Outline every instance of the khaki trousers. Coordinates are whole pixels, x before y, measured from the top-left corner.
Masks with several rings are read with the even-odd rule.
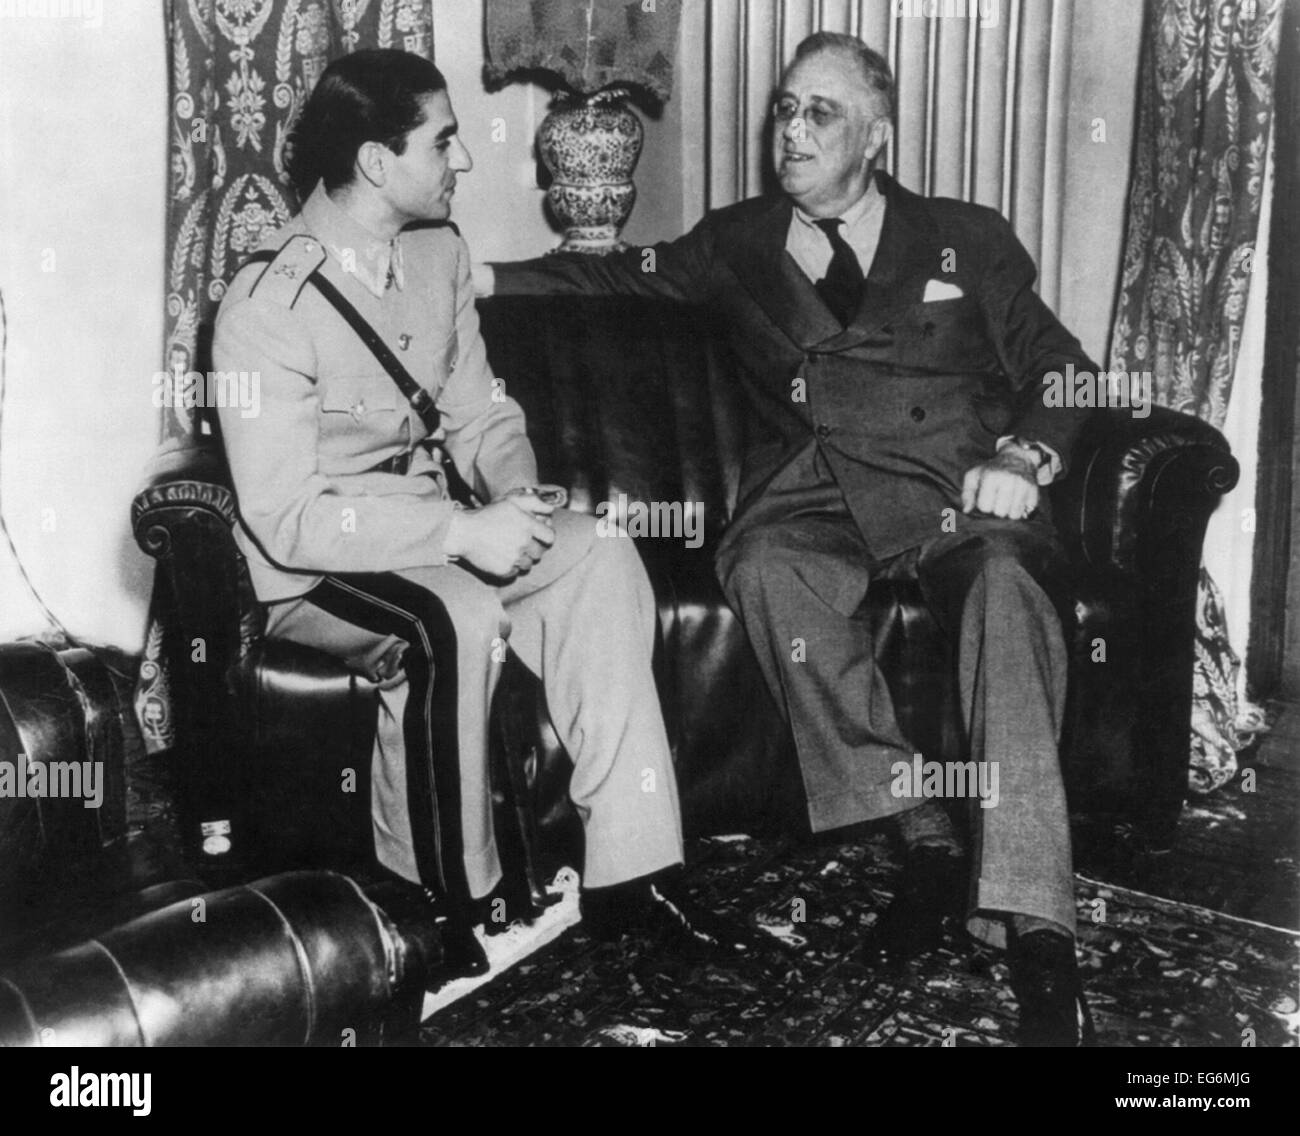
[[[501,873],[493,835],[488,765],[488,715],[507,645],[542,682],[554,728],[575,764],[570,795],[586,828],[585,887],[609,886],[679,863],[683,858],[680,812],[673,767],[651,668],[657,614],[652,590],[632,541],[598,536],[594,519],[559,509],[554,515],[556,542],[528,573],[494,587],[455,564],[367,576],[331,576],[314,593],[271,607],[267,634],[323,649],[381,683],[379,721],[372,767],[374,834],[379,862],[406,878],[479,898],[493,889]]]

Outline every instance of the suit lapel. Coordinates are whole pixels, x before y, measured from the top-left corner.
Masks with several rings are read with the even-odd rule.
[[[873,336],[882,328],[897,321],[910,306],[923,301],[926,282],[939,274],[944,250],[916,215],[917,198],[903,189],[882,171],[876,171],[876,184],[886,198],[886,209],[879,242],[855,316],[828,346],[836,350],[854,347]]]
[[[793,206],[783,198],[772,201],[772,206],[731,243],[727,258],[741,283],[777,326],[802,350],[842,333],[842,327],[821,301],[812,284],[785,249]]]
[[[897,320],[912,305],[922,302],[926,281],[940,274],[943,250],[919,213],[925,201],[908,192],[881,170],[876,172],[876,185],[885,197],[885,212],[880,239],[855,316],[847,327],[842,327],[820,299],[813,285],[785,249],[793,208],[788,199],[779,198],[730,243],[727,259],[741,282],[774,323],[803,351],[815,347],[836,351],[854,348]]]

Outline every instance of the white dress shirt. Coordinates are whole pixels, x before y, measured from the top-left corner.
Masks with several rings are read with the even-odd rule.
[[[872,182],[859,200],[841,215],[843,223],[841,234],[857,257],[864,278],[868,275],[879,241],[885,213],[885,200]],[[786,249],[808,278],[815,283],[825,276],[834,253],[828,237],[816,223],[817,219],[795,205],[787,234]]]

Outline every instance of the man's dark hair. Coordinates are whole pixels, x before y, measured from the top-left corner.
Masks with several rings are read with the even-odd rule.
[[[799,43],[795,50],[795,61],[823,52],[839,52],[851,56],[858,65],[869,88],[876,92],[883,104],[883,114],[892,123],[894,115],[895,87],[892,72],[887,61],[881,54],[869,47],[859,38],[845,34],[822,31],[812,34]]]
[[[332,62],[323,72],[289,138],[287,168],[300,201],[304,202],[320,179],[330,191],[351,183],[358,149],[368,141],[380,142],[399,155],[405,151],[406,135],[425,121],[420,102],[424,96],[447,89],[444,77],[431,61],[408,52],[390,49],[370,49],[353,52]]]

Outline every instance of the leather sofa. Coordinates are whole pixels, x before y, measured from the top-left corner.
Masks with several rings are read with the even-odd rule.
[[[524,408],[544,479],[565,485],[577,507],[592,510],[602,501],[695,502],[703,514],[703,540],[696,549],[679,540],[649,539],[639,543],[659,599],[662,631],[657,674],[680,782],[688,835],[805,827],[804,801],[789,732],[763,684],[742,628],[724,600],[712,568],[713,552],[735,506],[744,424],[729,359],[706,313],[644,300],[520,296],[484,300],[478,307],[493,369]],[[1155,407],[1145,419],[1119,408],[1096,412],[1064,479],[1051,489],[1053,513],[1074,567],[1070,689],[1062,753],[1072,809],[1128,825],[1148,850],[1171,846],[1187,785],[1198,568],[1207,518],[1238,477],[1237,465],[1218,431],[1191,416]],[[904,732],[928,760],[965,760],[951,656],[914,583],[881,581],[873,585],[858,617],[868,621]],[[527,717],[510,731],[526,739],[531,808],[545,832],[566,830],[566,760],[549,725],[539,683],[512,673],[512,710]]]
[[[802,791],[789,735],[763,683],[744,633],[713,576],[712,554],[734,508],[744,427],[728,356],[705,313],[672,304],[613,298],[499,297],[478,304],[493,370],[525,408],[543,479],[565,485],[574,508],[593,512],[604,501],[693,502],[704,523],[697,548],[678,538],[638,542],[658,597],[661,623],[655,671],[678,771],[687,835],[800,829],[805,824]],[[132,510],[138,543],[158,560],[156,598],[166,616],[180,768],[185,771],[188,844],[203,870],[202,823],[234,824],[235,840],[226,862],[242,871],[344,865],[369,848],[368,808],[364,788],[375,710],[374,690],[327,655],[266,639],[230,529],[237,508],[216,439],[204,437],[194,448],[160,458]],[[1065,479],[1051,489],[1054,514],[1075,568],[1071,683],[1063,754],[1072,809],[1116,817],[1140,832],[1149,848],[1169,847],[1186,790],[1197,576],[1206,520],[1238,472],[1222,435],[1194,417],[1155,407],[1145,419],[1119,409],[1096,412]],[[579,832],[565,792],[569,766],[548,719],[539,683],[511,662],[497,699],[493,761],[501,796],[498,832],[514,849],[540,903],[539,880],[562,860],[573,861]],[[903,727],[926,758],[961,760],[962,743],[947,647],[912,584],[882,581],[873,586],[858,617],[869,621]],[[341,773],[359,774],[357,793],[339,793]],[[192,661],[191,643],[206,643],[204,661]]]

